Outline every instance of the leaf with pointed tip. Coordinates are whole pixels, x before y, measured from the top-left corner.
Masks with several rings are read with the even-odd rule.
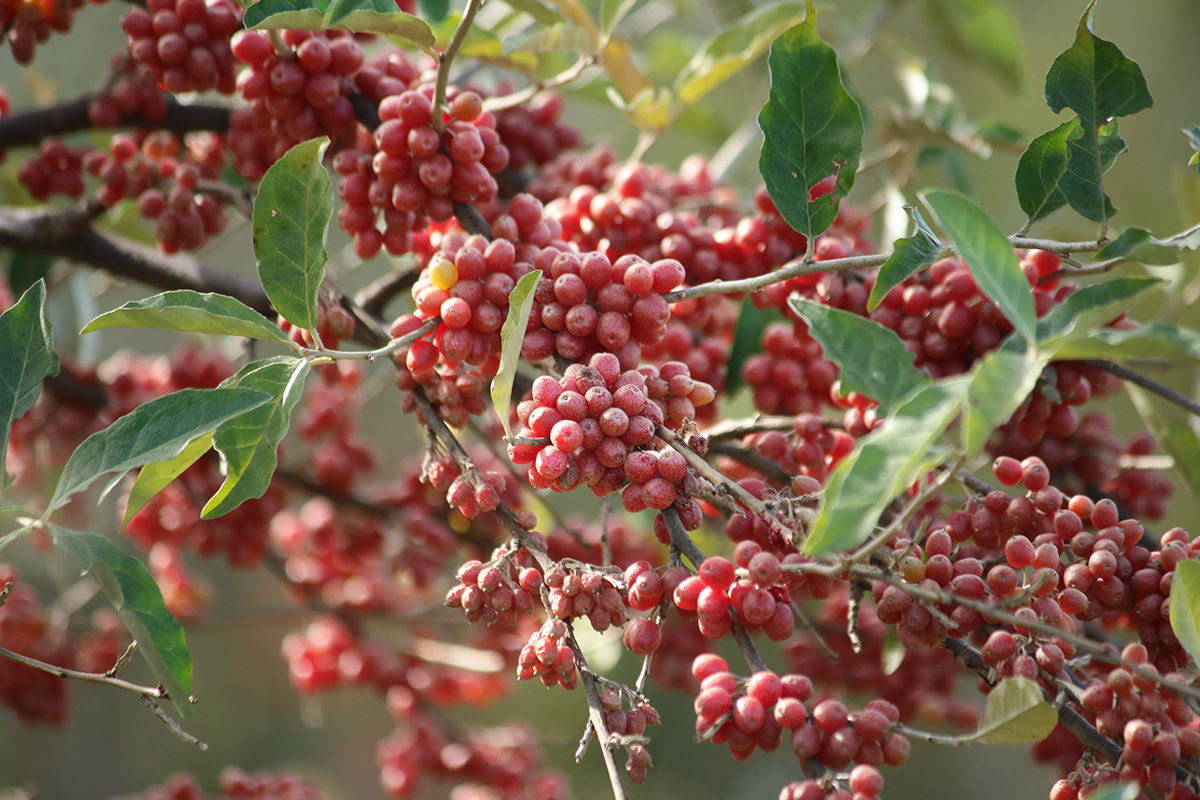
[[[1148,431],[1166,452],[1172,457],[1173,468],[1181,478],[1181,482],[1194,498],[1200,490],[1200,438],[1191,426],[1170,419],[1161,413],[1144,390],[1130,382],[1124,381],[1123,386]]]
[[[808,324],[810,333],[821,346],[825,357],[839,367],[842,392],[855,391],[879,403],[879,414],[886,416],[897,403],[931,381],[929,377],[914,365],[914,359],[895,332],[864,316],[833,308],[794,295],[789,300],[790,308]]]
[[[945,190],[932,190],[921,193],[922,198],[949,236],[982,293],[992,300],[1028,344],[1035,341],[1036,318],[1032,290],[1020,266],[1015,251],[998,225],[970,198],[959,193]]]
[[[758,308],[752,302],[749,293],[741,301],[726,369],[726,393],[731,397],[743,386],[742,368],[748,358],[761,351],[761,342],[763,333],[772,322],[782,321],[783,317],[775,308]]]
[[[548,0],[549,3],[557,8],[563,18],[581,28],[588,34],[590,44],[586,51],[590,52],[597,49],[599,35],[599,31],[595,21],[587,7],[579,0]]]
[[[1069,107],[1079,115],[1080,129],[1068,137],[1069,166],[1059,185],[1062,195],[1075,211],[1091,221],[1104,222],[1115,210],[1103,191],[1100,178],[1104,171],[1101,144],[1104,127],[1117,117],[1130,115],[1150,107],[1153,102],[1140,67],[1125,56],[1116,45],[1098,37],[1092,31],[1093,0],[1081,17],[1073,45],[1057,57],[1047,73],[1045,87],[1045,100],[1055,113]]]
[[[294,146],[269,168],[261,180],[253,209],[253,245],[263,288],[277,311],[294,325],[309,330],[315,329],[317,322],[317,296],[323,279],[327,257],[324,242],[333,207],[331,180],[321,161],[329,142],[328,137],[318,137]]]
[[[130,492],[124,517],[121,524],[122,528],[155,496],[207,452],[212,446],[212,434],[206,433],[197,437],[185,446],[178,456],[168,460],[148,464],[141,468]]]
[[[1040,375],[1050,359],[1050,355],[1028,348],[1017,348],[1016,352],[1000,349],[990,352],[977,362],[971,371],[961,427],[963,451],[970,456],[980,454],[994,430],[1008,421],[1033,390]]]
[[[968,378],[961,376],[926,385],[897,407],[881,427],[859,440],[854,450],[840,462],[829,476],[821,496],[816,519],[801,546],[804,552],[811,555],[832,551],[846,552],[864,542],[878,524],[880,515],[895,498],[940,459],[933,446],[962,409]]]
[[[185,389],[150,400],[84,440],[70,457],[61,474],[55,491],[47,507],[47,513],[65,505],[69,498],[106,474],[123,473],[133,468],[174,458],[199,436],[212,431],[226,421],[269,402],[269,396],[261,392],[240,388],[218,388],[214,389]]]
[[[56,525],[49,525],[51,536],[56,546],[72,555],[80,564],[84,573],[91,574],[138,644],[138,650],[159,682],[167,691],[170,699],[180,716],[186,716],[191,712],[188,697],[191,688],[193,667],[182,627],[167,609],[156,581],[141,561],[122,550],[107,538],[94,534],[70,530]]]
[[[1035,681],[1022,677],[1012,677],[1003,680],[989,693],[984,715],[975,733],[965,738],[969,741],[980,741],[992,744],[1021,744],[1039,741],[1049,735],[1058,723],[1058,713],[1045,699],[1039,686]]]
[[[1070,135],[1080,131],[1078,118],[1063,123],[1031,141],[1019,159],[1014,179],[1019,203],[1023,211],[1031,221],[1037,221],[1066,204],[1066,200],[1059,189],[1059,183],[1066,172],[1068,161],[1067,140]]]
[[[705,43],[680,72],[675,83],[675,91],[681,102],[691,105],[756,59],[771,46],[772,41],[805,18],[805,7],[802,2],[766,6],[741,17],[731,26]]]
[[[878,307],[888,293],[911,275],[933,262],[944,248],[941,242],[930,228],[916,207],[907,205],[903,207],[912,218],[915,228],[914,233],[909,237],[899,239],[894,242],[892,253],[880,268],[874,285],[868,299],[867,310],[872,311]]]
[[[1010,13],[994,0],[930,0],[927,18],[938,37],[939,45],[965,60],[976,63],[990,70],[1011,88],[1018,88],[1022,81],[1025,59],[1018,31]]]
[[[305,380],[311,368],[307,360],[284,358],[249,363],[221,386],[250,389],[268,394],[271,402],[222,423],[213,434],[213,446],[222,456],[225,478],[221,486],[202,509],[201,518],[211,519],[232,511],[244,501],[261,497],[266,492],[277,465],[277,450],[290,425],[292,411],[302,395]]]
[[[1200,226],[1184,233],[1165,240],[1158,240],[1148,231],[1138,228],[1129,228],[1121,232],[1117,237],[1100,248],[1094,255],[1097,260],[1119,258],[1147,265],[1169,265],[1177,263],[1182,259],[1184,250],[1194,251],[1200,248]]]
[[[803,23],[784,32],[772,43],[768,61],[771,77],[770,97],[757,118],[765,138],[760,154],[759,169],[777,209],[790,226],[811,240],[828,228],[839,211],[840,200],[848,194],[853,185],[862,149],[863,123],[860,107],[844,88],[835,52],[819,38],[811,0]],[[834,176],[833,190],[813,199],[809,195],[821,181]]]
[[[81,335],[106,328],[125,327],[146,328],[239,336],[275,341],[286,344],[290,341],[280,328],[265,317],[233,297],[214,293],[201,293],[190,290],[175,290],[162,293],[143,300],[132,301],[94,318],[81,331]]]
[[[1169,614],[1172,631],[1179,642],[1191,657],[1194,663],[1200,662],[1200,560],[1186,559],[1179,562],[1175,570],[1170,594]]]
[[[507,436],[511,436],[509,413],[513,385],[534,298],[534,292],[543,272],[534,270],[521,277],[510,294],[508,315],[501,329],[501,357],[498,371],[491,384],[491,395],[494,406]]]
[[[40,395],[44,378],[58,374],[59,360],[54,350],[51,327],[45,313],[45,283],[40,279],[24,292],[18,301],[0,315],[0,392],[0,490],[9,482],[5,462],[10,431],[13,422],[25,414],[34,404]]]
[[[1108,324],[1127,310],[1129,303],[1143,292],[1163,282],[1159,279],[1144,277],[1126,277],[1081,287],[1052,308],[1037,322],[1037,339],[1039,347],[1055,356],[1063,342],[1082,336],[1090,336],[1097,327]]]

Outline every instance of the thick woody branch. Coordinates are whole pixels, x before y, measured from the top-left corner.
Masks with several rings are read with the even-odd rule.
[[[104,270],[110,274],[164,290],[187,289],[204,292],[215,292],[232,296],[265,315],[274,316],[274,312],[258,281],[230,274],[185,255],[166,256],[153,249],[112,234],[98,232],[91,227],[91,214],[85,209],[60,210],[44,207],[21,209],[0,207],[0,246],[69,259]]]
[[[36,145],[46,138],[94,128],[88,114],[88,108],[93,98],[86,96],[62,104],[14,114],[0,120],[0,149]],[[125,115],[121,120],[121,127],[149,127],[181,134],[199,130],[224,131],[229,128],[231,109],[223,106],[197,105],[185,105],[170,103],[162,120],[150,120],[139,114]]]

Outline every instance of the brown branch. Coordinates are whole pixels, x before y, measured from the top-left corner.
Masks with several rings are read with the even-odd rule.
[[[587,702],[590,729],[596,733],[615,800],[629,800],[627,795],[613,751],[612,735],[607,727],[594,675],[590,670],[584,654],[575,638],[573,629],[568,621],[568,643],[574,655],[581,682],[584,688]],[[584,742],[588,736],[585,730]],[[582,753],[577,753],[577,761]]]
[[[1077,361],[1080,365],[1104,371],[1131,382],[1183,408],[1193,414],[1200,416],[1200,404],[1180,393],[1143,375],[1114,362],[1102,359],[1086,359]]]
[[[0,246],[65,258],[102,269],[111,274],[163,290],[186,289],[230,295],[267,316],[274,317],[275,313],[258,281],[225,272],[186,255],[166,256],[153,249],[112,234],[98,232],[91,227],[89,210],[79,208],[62,210],[44,206],[29,209],[0,207]]]
[[[94,98],[89,95],[77,99],[49,107],[14,114],[0,120],[0,149],[36,145],[46,138],[94,128],[88,114],[88,106]],[[224,131],[230,127],[231,108],[220,106],[168,103],[164,118],[157,120],[148,119],[138,113],[121,117],[121,127],[149,127],[181,134],[199,130]]]
[[[394,297],[411,288],[419,275],[419,268],[413,268],[392,272],[373,282],[354,295],[354,302],[366,312],[376,317],[382,317],[387,306]]]
[[[723,441],[721,442],[710,442],[708,453],[725,456],[757,472],[772,481],[786,485],[791,481],[791,476],[775,462],[748,448],[739,447],[731,442]]]

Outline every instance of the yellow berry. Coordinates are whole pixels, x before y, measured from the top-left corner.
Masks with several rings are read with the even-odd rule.
[[[443,290],[449,290],[458,282],[458,272],[453,262],[440,254],[434,256],[430,269],[430,281],[436,287]]]

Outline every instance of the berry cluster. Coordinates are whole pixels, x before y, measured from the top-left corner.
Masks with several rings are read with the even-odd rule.
[[[528,106],[519,105],[500,110],[494,114],[496,120],[495,127],[510,154],[509,167],[515,170],[521,170],[530,165],[539,166],[550,162],[563,151],[578,147],[581,142],[581,133],[577,128],[560,120],[565,107],[565,102],[561,95],[551,92],[542,92],[533,99]],[[503,82],[497,85],[496,93],[502,95],[511,91],[511,86]]]
[[[604,716],[605,726],[611,735],[626,737],[643,737],[647,727],[660,724],[661,718],[657,710],[643,698],[633,696],[627,689],[608,686],[599,691],[600,706]],[[647,769],[653,764],[650,755],[644,744],[632,741],[625,745],[627,758],[625,767],[627,775],[636,783],[645,781]],[[625,699],[629,700],[631,706],[627,709],[623,708]]]
[[[225,210],[216,196],[198,188],[199,181],[217,179],[224,162],[222,142],[217,135],[208,133],[188,134],[181,149],[179,140],[170,132],[160,131],[142,137],[126,134],[114,135],[107,154],[99,150],[89,152],[83,163],[85,170],[102,181],[97,195],[104,205],[111,208],[125,199],[136,199],[139,216],[154,222],[154,234],[160,249],[166,253],[198,249],[210,238],[224,229],[226,222]]]
[[[446,606],[462,608],[470,622],[483,621],[490,625],[497,624],[508,627],[515,626],[519,614],[527,614],[532,611],[534,598],[538,596],[543,582],[542,573],[532,564],[532,558],[526,551],[519,549],[514,552],[503,552],[487,564],[474,560],[465,562],[457,572],[458,583],[447,593]]]
[[[747,557],[757,545],[745,542],[740,551],[749,577],[739,578],[734,564],[723,557],[716,556],[708,558],[700,565],[699,574],[684,581],[674,590],[673,601],[680,611],[697,613],[700,632],[710,639],[719,639],[729,633],[734,621],[750,630],[761,630],[773,641],[782,641],[792,634],[795,622],[786,591],[774,588],[783,580],[782,566],[779,559],[771,553],[760,550]]]
[[[229,135],[229,146],[235,157],[235,166],[248,178],[256,178],[292,145],[319,135],[336,138],[349,131],[356,121],[349,97],[353,88],[350,79],[364,64],[363,48],[352,35],[335,31],[319,32],[288,30],[281,36],[287,52],[279,53],[265,31],[241,31],[234,35],[231,45],[233,57],[250,67],[237,77],[236,91],[250,104],[247,114],[235,115]]]
[[[0,564],[0,591],[11,585],[0,611],[0,646],[47,663],[70,668],[74,666],[74,655],[69,643],[50,628],[33,587],[19,581],[16,569],[6,564]],[[69,701],[68,683],[49,673],[3,658],[0,662],[0,703],[7,706],[25,723],[42,723],[59,726],[65,724]]]
[[[56,137],[46,137],[39,146],[37,155],[22,162],[18,170],[18,180],[34,199],[43,201],[54,195],[62,195],[75,199],[81,197],[85,190],[82,174],[83,159],[88,148],[68,146]]]
[[[231,95],[236,89],[236,64],[230,45],[230,38],[241,26],[242,9],[230,0],[151,0],[146,9],[134,8],[122,19],[122,28],[129,37],[128,52],[135,60],[146,68],[160,87],[171,93],[215,91]]]
[[[545,575],[545,583],[548,588],[546,607],[551,616],[564,620],[586,616],[597,632],[603,632],[611,626],[619,626],[625,623],[625,603],[617,584],[599,571],[590,569],[569,569],[557,563],[548,569]]]
[[[84,0],[35,0],[29,3],[18,0],[4,0],[0,5],[0,21],[9,43],[14,60],[23,65],[29,64],[33,59],[37,43],[46,41],[53,32],[67,32],[71,27],[75,12],[84,5]]]
[[[111,68],[113,74],[105,90],[93,97],[88,106],[88,119],[94,128],[118,128],[127,117],[137,117],[142,124],[150,124],[161,120],[167,112],[167,98],[147,69],[124,52],[113,56]]]
[[[201,618],[208,607],[212,596],[212,587],[208,582],[197,579],[188,568],[179,547],[160,540],[150,546],[147,559],[148,566],[162,594],[164,603],[171,614],[181,621],[192,621]]]
[[[560,619],[550,619],[532,636],[520,652],[517,664],[517,680],[529,680],[538,676],[546,686],[562,685],[565,689],[573,689],[578,683],[578,675],[574,654],[569,644],[565,641],[568,631],[566,623]]]

